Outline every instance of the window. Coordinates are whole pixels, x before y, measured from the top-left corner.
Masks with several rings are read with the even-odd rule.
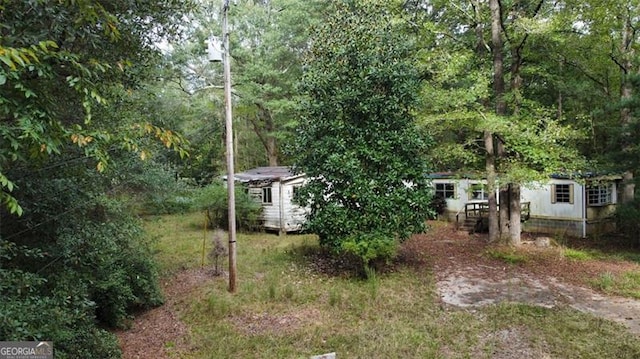
[[[262,201],[263,195],[262,196],[263,193],[261,188],[249,187],[248,189],[248,193],[251,198],[255,201],[259,203],[263,202]]]
[[[265,187],[263,188],[262,189],[262,203],[265,204],[272,204],[272,188],[270,187]]]
[[[567,203],[572,204],[574,203],[573,188],[573,184],[553,184],[552,187],[552,194],[551,203]]]
[[[452,183],[435,183],[436,187],[435,196],[438,197],[447,199],[448,198],[455,198],[455,185]]]
[[[603,206],[612,203],[612,193],[610,185],[593,185],[587,187],[587,204],[590,206]]]
[[[470,199],[473,200],[486,200],[488,199],[488,195],[486,187],[486,185],[482,184],[472,184],[470,188]]]

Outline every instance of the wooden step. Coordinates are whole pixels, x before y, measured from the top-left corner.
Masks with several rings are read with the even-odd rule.
[[[466,231],[470,233],[480,233],[486,231],[487,223],[487,218],[475,217],[466,217],[464,221],[460,223],[458,229],[461,230]]]

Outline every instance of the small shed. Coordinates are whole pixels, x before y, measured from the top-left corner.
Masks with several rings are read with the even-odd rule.
[[[256,201],[262,205],[263,211],[262,223],[265,230],[272,230],[281,233],[300,231],[306,219],[307,209],[298,205],[293,203],[293,197],[296,190],[306,182],[306,178],[304,174],[294,174],[290,167],[282,166],[276,166],[272,167],[260,167],[234,174],[235,181],[243,184],[248,194]]]

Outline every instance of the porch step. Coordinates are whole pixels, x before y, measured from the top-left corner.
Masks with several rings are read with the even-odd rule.
[[[483,232],[483,226],[480,222],[484,219],[483,218],[470,216],[471,217],[466,217],[463,222],[459,223],[459,225],[458,230],[465,231],[469,233]],[[484,218],[485,222],[488,219]]]

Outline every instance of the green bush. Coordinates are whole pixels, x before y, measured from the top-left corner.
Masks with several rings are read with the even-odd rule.
[[[365,270],[371,266],[374,268],[387,262],[391,258],[395,255],[398,244],[397,240],[392,236],[387,234],[376,232],[371,233],[362,233],[349,236],[341,242],[341,249],[345,252],[354,255],[362,260],[364,265]]]
[[[145,162],[133,161],[121,161],[119,173],[116,179],[119,191],[136,212],[144,214],[163,214],[186,213],[192,210],[194,206],[193,195],[195,184],[179,178],[176,169],[171,166],[157,163],[153,159]]]
[[[616,221],[616,228],[619,233],[637,245],[640,245],[640,199],[636,199],[628,203],[618,204],[615,215]]]
[[[195,207],[203,211],[207,211],[209,224],[213,227],[228,230],[229,226],[228,221],[228,189],[219,182],[215,182],[198,190],[194,197],[194,201]],[[237,230],[252,231],[260,230],[262,223],[262,206],[250,197],[242,186],[236,186],[235,193],[236,226]]]
[[[374,261],[386,261],[395,255],[396,242],[406,239],[412,234],[425,231],[425,220],[433,214],[429,207],[433,190],[426,176],[430,171],[424,156],[427,151],[430,137],[417,129],[414,111],[420,91],[420,77],[412,57],[412,41],[398,28],[404,25],[393,14],[388,1],[369,1],[342,3],[332,3],[335,7],[327,21],[316,32],[310,57],[300,84],[300,120],[293,150],[296,170],[309,176],[309,182],[295,194],[298,202],[311,208],[306,223],[307,230],[318,235],[321,244],[338,252],[349,252],[358,255],[366,267]]]
[[[0,269],[0,325],[0,338],[13,341],[26,340],[50,340],[55,342],[55,358],[120,358],[121,353],[115,335],[97,326],[95,319],[96,303],[89,299],[87,285],[82,283],[66,283],[46,279],[44,275],[27,272],[17,269]],[[16,257],[6,255],[7,241],[0,241],[0,255],[5,254],[5,260]]]
[[[14,174],[21,189],[18,198],[25,211],[22,217],[14,217],[0,209],[0,299],[0,338],[10,340],[50,340],[55,342],[56,358],[116,358],[121,355],[115,336],[103,328],[125,326],[133,310],[162,304],[162,295],[157,283],[157,272],[140,224],[130,207],[121,201],[105,195],[116,181],[111,177],[81,167],[64,167],[55,172],[35,171]]]

